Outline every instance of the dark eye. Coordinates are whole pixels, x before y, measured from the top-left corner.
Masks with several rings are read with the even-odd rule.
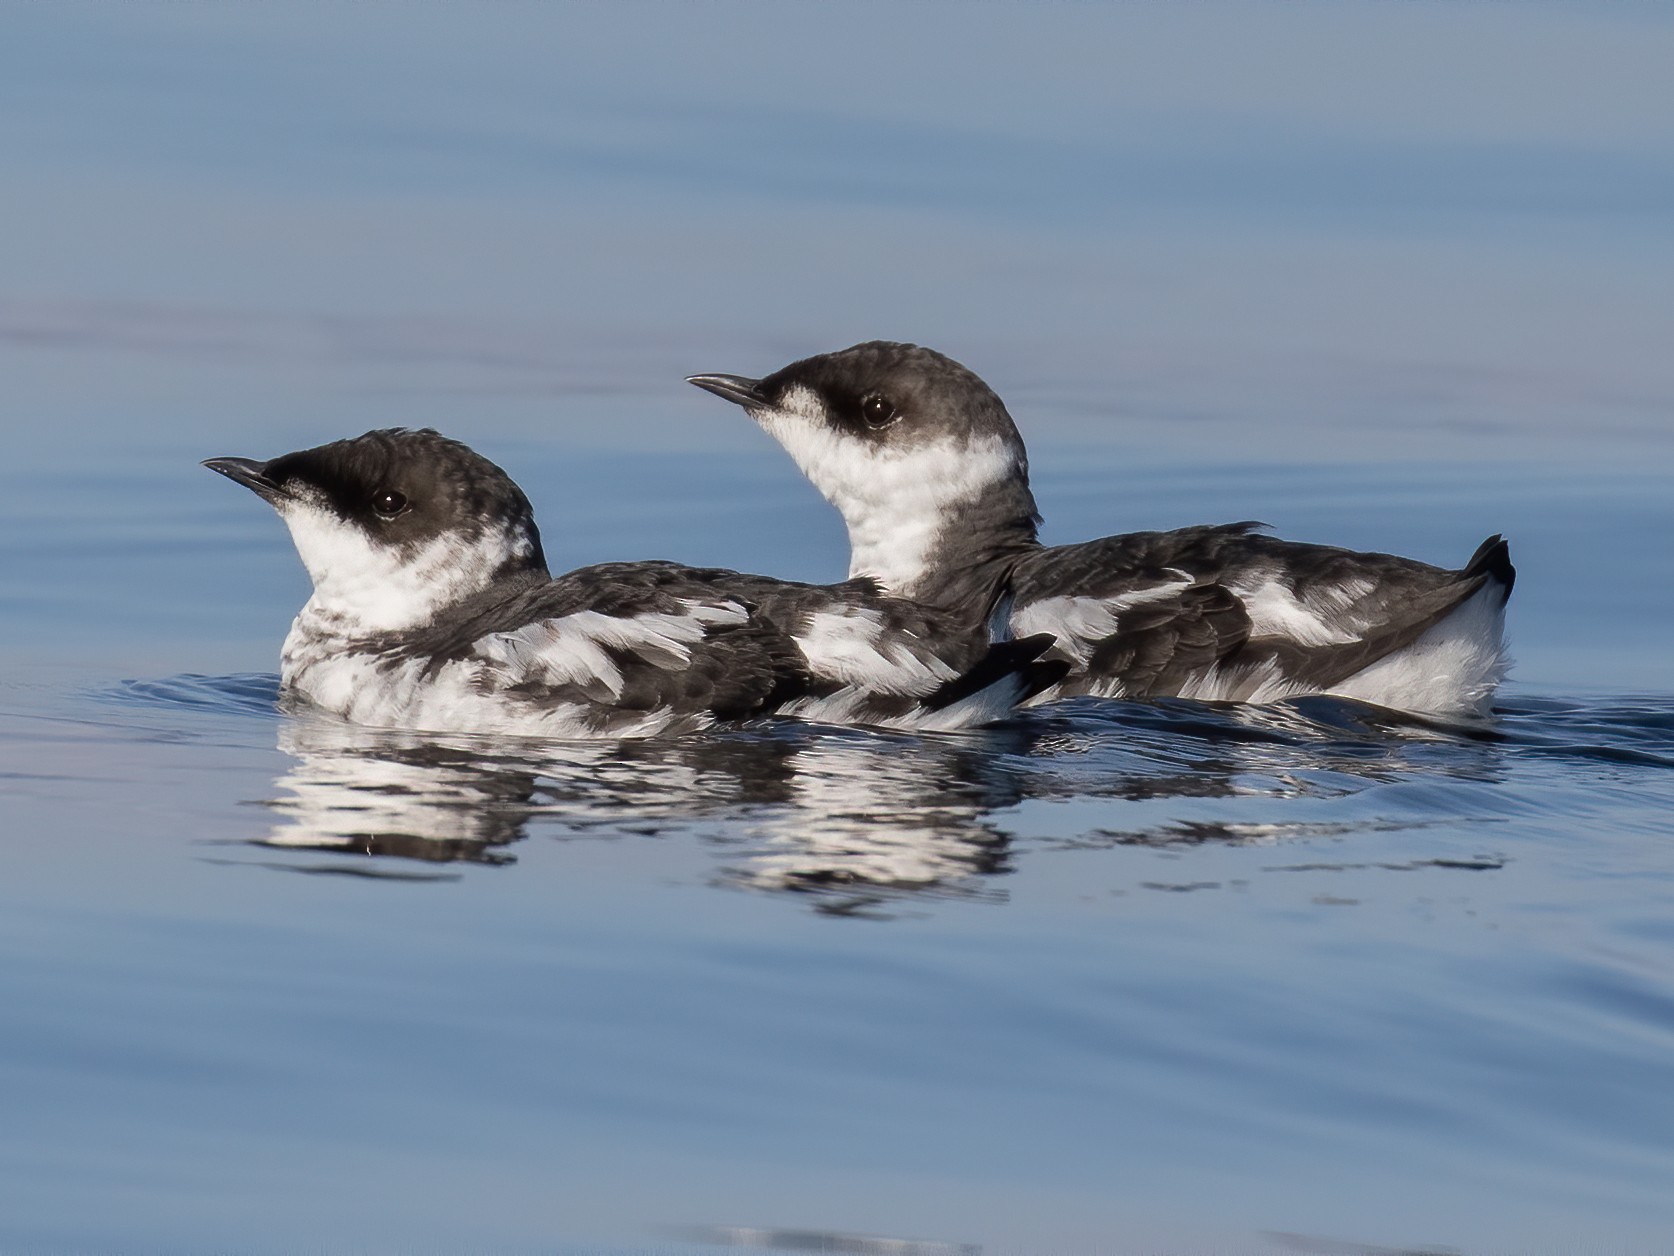
[[[392,518],[403,512],[407,507],[407,498],[402,493],[392,490],[384,490],[375,495],[372,502],[373,509],[379,515],[386,518]]]
[[[873,428],[882,428],[896,418],[896,408],[888,399],[880,395],[875,394],[865,398],[861,404],[861,411],[864,421]]]

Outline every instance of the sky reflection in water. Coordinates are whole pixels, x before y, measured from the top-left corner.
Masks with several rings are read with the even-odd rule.
[[[879,1253],[1159,1250],[1654,1251],[1674,1229],[1673,694],[1674,238],[1673,24],[1658,6],[782,6],[732,1],[695,6],[10,6],[0,47],[0,355],[11,421],[0,471],[0,1007],[0,1245],[10,1250],[583,1250],[769,1242]],[[657,744],[549,746],[367,733],[277,708],[275,652],[307,588],[281,526],[196,466],[211,455],[264,456],[388,424],[432,424],[502,461],[530,493],[557,563],[658,556],[820,580],[844,570],[839,524],[766,438],[680,381],[691,372],[763,373],[801,355],[880,335],[935,344],[993,381],[1026,433],[1050,541],[1213,520],[1266,518],[1284,535],[1458,563],[1490,532],[1509,535],[1521,574],[1510,621],[1517,669],[1492,728],[1436,728],[1325,700],[1251,712],[1186,704],[1069,704],[972,736],[923,738],[777,724]]]

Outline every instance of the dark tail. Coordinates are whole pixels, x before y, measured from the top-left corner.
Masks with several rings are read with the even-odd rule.
[[[1061,660],[1039,661],[1041,656],[1054,645],[1056,638],[1049,632],[994,644],[982,660],[964,674],[948,682],[924,699],[923,705],[930,710],[941,710],[988,688],[1009,676],[1017,676],[1022,683],[1016,701],[1021,703],[1059,682],[1069,672],[1069,664]]]
[[[1483,576],[1501,586],[1502,604],[1508,600],[1515,583],[1516,571],[1509,557],[1509,545],[1501,535],[1497,534],[1490,537],[1481,544],[1464,567],[1461,574],[1466,577]]]

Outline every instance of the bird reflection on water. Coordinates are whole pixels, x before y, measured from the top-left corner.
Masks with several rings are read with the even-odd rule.
[[[1497,751],[1490,737],[1415,723],[1334,699],[1311,699],[1275,707],[1222,707],[1181,701],[1157,703],[1070,702],[979,733],[915,735],[813,727],[788,721],[678,738],[615,742],[528,742],[371,730],[300,710],[288,711],[279,726],[279,748],[293,759],[267,803],[278,821],[259,846],[376,858],[394,874],[395,860],[512,864],[515,844],[533,835],[569,840],[686,836],[714,853],[713,882],[739,888],[806,894],[818,910],[838,914],[886,914],[913,899],[938,896],[1004,902],[1003,878],[1026,851],[1112,846],[1184,847],[1206,843],[1261,844],[1402,825],[1361,816],[1340,822],[1232,821],[1189,814],[1191,801],[1244,796],[1275,799],[1343,797],[1414,771],[1492,780]],[[1025,802],[1102,801],[1099,827],[1042,834],[1018,821]],[[367,864],[332,863],[297,870],[369,873]],[[1157,800],[1181,800],[1183,813],[1157,821]]]

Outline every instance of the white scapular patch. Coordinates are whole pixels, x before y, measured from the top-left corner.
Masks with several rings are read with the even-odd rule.
[[[936,710],[917,703],[899,714],[881,715],[875,705],[879,693],[926,697],[958,675],[943,661],[927,652],[918,655],[902,645],[868,658],[864,652],[856,657],[857,679],[831,695],[802,697],[782,707],[778,713],[814,722],[894,728],[918,731],[957,731],[1003,720],[1014,712],[1022,696],[1025,678],[1017,672],[1006,673],[984,688]],[[824,672],[835,677],[835,667]]]
[[[906,596],[926,573],[928,561],[951,508],[977,499],[992,487],[1024,475],[1019,452],[999,439],[953,440],[906,448],[872,444],[832,428],[824,417],[823,404],[813,391],[799,386],[789,389],[779,408],[751,410],[756,421],[784,447],[802,472],[839,511],[848,529],[851,547],[850,577],[872,576],[892,592]]]
[[[1031,602],[1014,611],[1011,630],[1019,638],[1047,632],[1057,637],[1057,651],[1078,667],[1085,667],[1098,643],[1118,631],[1122,613],[1135,607],[1172,598],[1191,586],[1192,579],[1182,572],[1178,580],[1128,591],[1111,597],[1057,596]]]
[[[383,542],[318,502],[303,496],[283,499],[278,506],[315,589],[297,623],[308,617],[321,629],[358,635],[411,628],[425,623],[438,609],[481,591],[507,562],[528,557],[534,548],[531,537],[491,528],[473,539],[446,533],[413,552]]]
[[[892,694],[926,694],[958,675],[952,668],[914,638],[888,632],[878,611],[856,607],[812,613],[807,627],[793,639],[816,674],[859,689]]]
[[[1259,569],[1240,573],[1226,585],[1242,601],[1251,621],[1251,637],[1278,637],[1309,646],[1344,644],[1359,639],[1365,626],[1344,621],[1344,611],[1373,588],[1372,581],[1356,577],[1337,585],[1317,585],[1304,600],[1284,584],[1276,571]]]
[[[1510,665],[1503,638],[1505,610],[1501,585],[1489,583],[1410,645],[1383,658],[1330,689],[1329,693],[1402,710],[1440,715],[1485,715],[1497,686],[1504,679]]]
[[[796,699],[778,712],[813,722],[859,724],[926,731],[950,731],[1002,720],[1014,710],[1023,689],[1022,679],[1015,674],[1003,676],[984,689],[935,711],[918,704],[897,715],[882,716],[874,705],[879,694],[925,697],[956,678],[958,673],[921,642],[904,634],[890,634],[876,611],[864,608],[814,613],[805,631],[793,638],[816,674],[839,681],[844,687],[831,695]]]
[[[606,650],[626,650],[653,665],[676,671],[690,662],[692,646],[703,639],[712,625],[744,623],[749,613],[737,603],[713,605],[682,599],[683,613],[653,613],[621,618],[589,610],[534,623],[517,630],[485,637],[474,646],[474,655],[504,668],[510,677],[546,684],[577,684],[602,683],[615,697],[622,695],[623,675]]]

